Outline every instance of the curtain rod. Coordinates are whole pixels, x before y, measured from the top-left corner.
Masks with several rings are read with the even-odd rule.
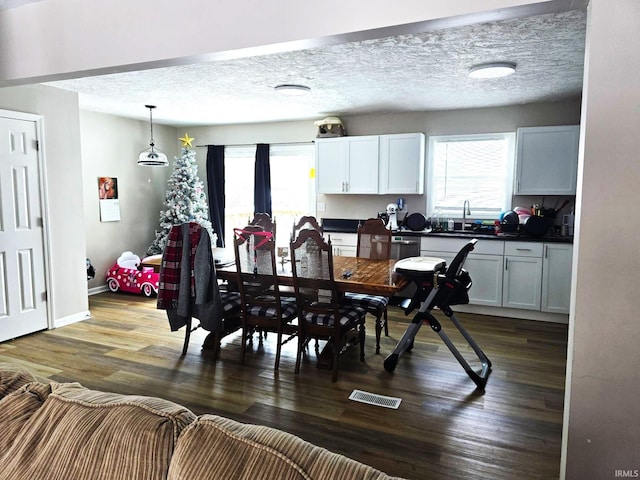
[[[272,143],[268,145],[272,146],[280,146],[295,145],[302,144],[311,145],[316,141],[311,141],[309,142],[290,142],[286,143],[282,142],[278,143]],[[257,143],[248,143],[246,144],[226,144],[221,146],[228,147],[248,147],[257,145]],[[196,145],[196,147],[207,147],[210,145]],[[267,143],[265,142],[257,142],[260,143]]]

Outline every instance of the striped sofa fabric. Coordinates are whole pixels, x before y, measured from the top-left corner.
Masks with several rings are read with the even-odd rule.
[[[0,362],[0,480],[153,480],[157,479],[222,480],[389,480],[393,478],[371,467],[314,445],[286,432],[263,426],[244,424],[222,417],[211,415],[197,416],[183,406],[156,397],[132,396],[89,390],[76,383],[40,383],[29,372]]]

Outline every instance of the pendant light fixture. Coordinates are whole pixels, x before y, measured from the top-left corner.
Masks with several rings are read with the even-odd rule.
[[[138,161],[138,165],[142,166],[165,167],[169,165],[168,159],[166,154],[160,150],[155,148],[155,144],[153,136],[153,129],[152,112],[155,107],[154,105],[145,105],[145,107],[149,109],[150,119],[150,147],[144,150],[139,154]]]

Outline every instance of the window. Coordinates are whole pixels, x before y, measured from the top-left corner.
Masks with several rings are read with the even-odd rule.
[[[440,211],[443,216],[458,218],[462,217],[462,209],[465,200],[469,200],[471,212],[470,218],[479,219],[497,219],[501,211],[510,209],[512,193],[515,133],[494,134],[438,136],[429,138],[429,184],[427,204],[428,213]]]
[[[278,245],[288,245],[291,229],[295,219],[303,215],[315,215],[315,185],[310,173],[314,159],[313,145],[271,145],[270,153],[272,212],[276,222],[276,241]],[[255,147],[225,147],[225,245],[232,245],[233,228],[245,226],[253,216],[254,200]]]

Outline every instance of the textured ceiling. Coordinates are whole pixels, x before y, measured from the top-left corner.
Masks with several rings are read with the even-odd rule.
[[[344,115],[487,107],[566,99],[579,96],[582,88],[586,22],[586,10],[571,11],[356,42],[284,53],[52,82],[47,84],[80,93],[80,108],[133,118],[148,119],[146,104],[155,104],[154,121],[177,126],[226,124],[323,118],[328,115]],[[516,74],[501,79],[475,80],[468,78],[468,69],[475,64],[507,60],[517,64]],[[311,88],[310,94],[299,97],[288,97],[274,92],[274,86],[285,83],[304,84]]]

